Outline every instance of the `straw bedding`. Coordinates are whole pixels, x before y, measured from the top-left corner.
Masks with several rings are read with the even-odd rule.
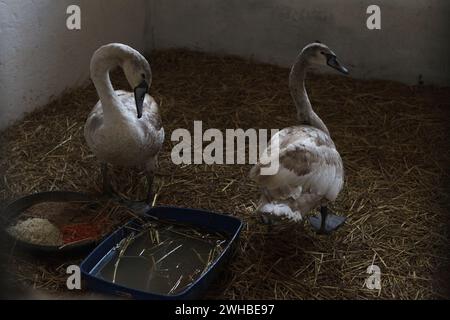
[[[241,239],[239,253],[208,294],[208,298],[265,299],[407,299],[448,298],[449,266],[449,151],[450,89],[408,86],[386,81],[360,81],[340,76],[324,75],[310,75],[307,84],[313,106],[328,126],[345,164],[347,182],[333,208],[336,213],[349,217],[346,225],[331,237],[316,236],[307,226],[286,222],[269,229],[260,223],[254,211],[259,189],[248,179],[249,165],[206,165],[176,166],[171,162],[170,151],[174,144],[170,140],[170,133],[177,128],[192,129],[194,120],[203,120],[203,128],[281,128],[295,124],[295,111],[288,89],[288,69],[232,57],[221,57],[181,50],[155,51],[150,58],[154,74],[152,94],[159,103],[167,135],[156,182],[158,189],[157,204],[193,207],[228,213],[242,218],[246,223]],[[84,88],[70,90],[43,108],[27,115],[25,119],[1,133],[2,145],[1,169],[5,172],[1,182],[0,199],[4,202],[32,192],[60,189],[99,193],[101,184],[99,164],[87,148],[82,134],[85,118],[98,99],[95,90],[89,82]],[[59,260],[55,258],[32,258],[8,248],[4,253],[11,278],[18,283],[53,292],[64,292],[66,279],[65,267],[81,260]],[[145,198],[145,178],[134,171],[116,169],[113,182],[122,194],[137,198]],[[381,268],[381,290],[370,290],[365,287],[366,270],[373,263]],[[121,73],[115,71],[113,78],[116,88],[130,89]]]

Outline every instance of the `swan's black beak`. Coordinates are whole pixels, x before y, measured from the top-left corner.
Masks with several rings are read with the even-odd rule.
[[[341,65],[338,61],[336,56],[332,54],[328,54],[327,57],[327,65],[347,75],[349,74],[349,73],[348,69]]]
[[[148,92],[148,84],[145,80],[141,82],[141,84],[134,89],[135,100],[137,112],[137,116],[139,120],[142,118],[143,109],[143,105],[145,98],[145,96]]]

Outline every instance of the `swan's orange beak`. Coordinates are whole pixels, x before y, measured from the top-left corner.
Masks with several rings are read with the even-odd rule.
[[[143,114],[143,106],[146,94],[148,93],[148,83],[144,80],[139,86],[134,89],[135,100],[137,112],[137,115],[138,119],[141,119]]]

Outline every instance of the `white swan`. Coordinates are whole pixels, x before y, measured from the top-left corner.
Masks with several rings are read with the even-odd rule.
[[[297,109],[297,114],[299,125],[283,129],[273,137],[267,153],[279,157],[279,171],[274,175],[262,175],[261,170],[266,162],[261,161],[253,167],[249,176],[260,185],[262,193],[259,205],[257,210],[264,215],[269,214],[287,217],[296,221],[302,220],[304,215],[314,208],[321,206],[321,216],[309,218],[313,228],[320,233],[330,233],[344,223],[345,218],[337,216],[328,212],[327,203],[332,202],[336,199],[343,186],[344,178],[344,172],[342,160],[331,138],[327,127],[313,110],[305,88],[305,77],[307,69],[314,65],[327,65],[348,75],[347,69],[340,65],[335,55],[326,45],[316,42],[306,46],[297,57],[290,74],[290,90]],[[271,154],[270,146],[278,142],[278,153]]]
[[[150,65],[139,52],[123,44],[114,43],[100,47],[93,55],[90,66],[91,78],[95,86],[100,99],[91,112],[85,124],[84,133],[89,148],[102,163],[103,185],[104,193],[113,193],[109,181],[107,172],[108,164],[126,167],[136,167],[145,171],[148,181],[148,189],[147,204],[151,203],[153,197],[152,192],[152,185],[154,173],[157,166],[157,158],[164,141],[164,132],[156,101],[147,93],[152,82],[152,75]],[[109,75],[110,70],[118,66],[122,68],[129,83],[134,90],[134,93],[119,90],[115,91],[112,86]]]

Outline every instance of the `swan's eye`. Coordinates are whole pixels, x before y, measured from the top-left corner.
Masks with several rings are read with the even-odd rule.
[[[319,52],[323,55],[325,55],[325,52],[323,51]]]

